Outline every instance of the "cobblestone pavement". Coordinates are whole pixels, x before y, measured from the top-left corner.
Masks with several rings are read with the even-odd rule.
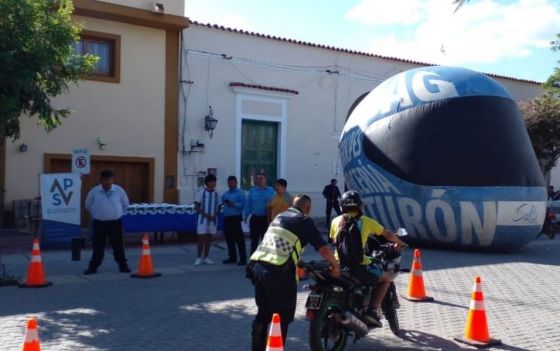
[[[70,262],[70,252],[42,252],[48,279],[54,282],[53,286],[41,289],[0,288],[0,350],[21,350],[26,318],[33,316],[38,318],[42,350],[223,350],[248,350],[250,345],[249,330],[255,307],[250,283],[244,278],[242,267],[221,265],[194,267],[195,247],[191,245],[176,246],[151,246],[156,270],[164,274],[159,278],[144,280],[130,279],[127,274],[119,274],[109,252],[98,275],[82,276],[91,252],[85,251],[81,262]],[[493,350],[560,350],[560,335],[558,328],[560,309],[560,240],[537,239],[518,252],[511,254],[494,254],[422,249],[422,259],[427,293],[437,300],[432,303],[412,303],[402,299],[399,314],[403,335],[399,338],[392,335],[388,326],[370,333],[367,338],[355,344],[349,343],[347,350],[461,350],[469,347],[454,343],[451,337],[463,333],[474,276],[481,275],[491,336],[502,339],[503,345]],[[290,327],[286,350],[307,350],[307,323],[304,319],[305,290],[299,293],[296,320]],[[10,274],[24,276],[29,258],[25,255],[8,255],[1,258]],[[211,257],[220,262],[225,254],[222,242],[211,250]],[[405,294],[408,276],[404,274],[397,279],[397,290]],[[139,250],[128,248],[127,252],[133,269],[138,261]],[[404,254],[404,266],[410,266],[411,249]],[[307,249],[306,257],[311,258],[312,249]]]

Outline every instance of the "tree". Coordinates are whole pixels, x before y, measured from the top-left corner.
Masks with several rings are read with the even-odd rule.
[[[541,163],[544,173],[548,172],[555,166],[556,162],[560,156],[560,100],[555,98],[552,94],[548,93],[543,96],[524,102],[520,102],[519,106],[525,118],[527,130],[537,157]]]
[[[68,91],[69,83],[77,83],[81,77],[92,72],[97,58],[90,55],[82,56],[74,54],[74,46],[81,28],[72,22],[71,15],[73,11],[72,1],[58,0],[0,0],[0,140],[3,141],[7,138],[17,139],[21,133],[19,119],[24,113],[30,117],[37,116],[39,124],[49,131],[61,124],[61,119],[69,115],[71,111],[67,108],[57,109],[51,103],[51,98]]]
[[[68,91],[69,84],[76,83],[86,75],[92,73],[98,58],[90,55],[82,56],[74,54],[74,46],[81,28],[72,21],[73,4],[71,0],[0,0],[0,151],[4,148],[6,138],[18,139],[20,135],[20,116],[37,117],[39,124],[49,131],[60,125],[62,120],[72,112],[67,108],[55,108],[51,102],[51,98]],[[0,189],[0,226],[3,222],[4,189]],[[4,174],[5,170],[0,168],[0,177]]]
[[[544,88],[549,92],[555,94],[557,97],[560,96],[560,67],[556,67],[553,73],[547,80],[544,84]],[[555,40],[551,41],[551,49],[556,52],[560,52],[560,33],[558,33]],[[557,62],[560,64],[560,61]]]

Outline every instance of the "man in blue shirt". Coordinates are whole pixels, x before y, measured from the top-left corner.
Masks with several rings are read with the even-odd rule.
[[[222,262],[225,264],[232,264],[237,263],[236,245],[239,255],[239,261],[238,265],[246,265],[247,261],[244,235],[241,224],[243,220],[242,214],[245,203],[245,193],[237,187],[238,185],[237,178],[233,175],[228,177],[228,186],[229,190],[222,195],[222,201],[224,220],[224,233],[228,249],[228,258]]]
[[[251,240],[251,254],[255,251],[260,241],[263,237],[268,227],[268,218],[267,220],[268,209],[267,204],[274,194],[274,190],[270,187],[266,185],[266,176],[263,172],[257,174],[255,182],[256,186],[252,187],[249,191],[244,212],[245,222],[250,215],[250,223],[249,221]]]
[[[113,184],[114,178],[114,173],[108,169],[101,172],[101,183],[90,190],[85,201],[85,207],[89,212],[92,218],[93,238],[92,237],[93,252],[88,269],[83,273],[87,275],[97,273],[97,268],[102,262],[104,256],[105,244],[108,238],[113,249],[114,259],[118,263],[120,272],[127,273],[131,272],[127,264],[124,250],[122,217],[126,212],[129,205],[129,201],[126,192],[120,186]]]

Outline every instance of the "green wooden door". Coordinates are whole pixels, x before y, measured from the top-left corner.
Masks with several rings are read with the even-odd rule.
[[[278,150],[278,123],[249,120],[243,120],[242,124],[241,149],[241,188],[247,189],[254,184],[254,180],[257,173],[262,172],[266,174],[269,186],[276,180],[277,174]]]

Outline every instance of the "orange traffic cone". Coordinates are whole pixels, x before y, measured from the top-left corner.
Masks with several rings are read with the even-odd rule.
[[[415,249],[411,271],[409,281],[408,291],[407,296],[404,296],[404,298],[410,301],[416,302],[420,302],[433,301],[434,299],[426,295],[424,283],[422,273],[422,267],[420,255],[420,250]]]
[[[45,280],[44,266],[43,266],[38,239],[33,239],[33,245],[31,259],[30,263],[28,267],[28,271],[26,283],[19,284],[19,287],[26,288],[36,288],[45,287],[51,285],[52,283]]]
[[[140,278],[152,278],[156,277],[161,276],[161,273],[155,273],[154,271],[149,243],[148,235],[146,233],[142,240],[142,253],[140,259],[138,273],[132,274],[131,273],[131,277]]]
[[[486,347],[501,344],[501,340],[490,338],[489,334],[481,284],[481,278],[477,276],[475,279],[474,287],[472,292],[470,305],[464,335],[454,337],[455,340],[477,347]]]
[[[282,336],[281,329],[280,317],[278,313],[274,313],[272,319],[269,331],[269,335],[267,343],[266,351],[284,351],[283,344],[283,340]]]
[[[296,270],[298,278],[300,281],[305,280],[309,278],[305,270],[299,267],[297,267]]]
[[[37,327],[37,323],[35,319],[29,319],[26,330],[24,340],[22,351],[40,351],[40,344]]]

